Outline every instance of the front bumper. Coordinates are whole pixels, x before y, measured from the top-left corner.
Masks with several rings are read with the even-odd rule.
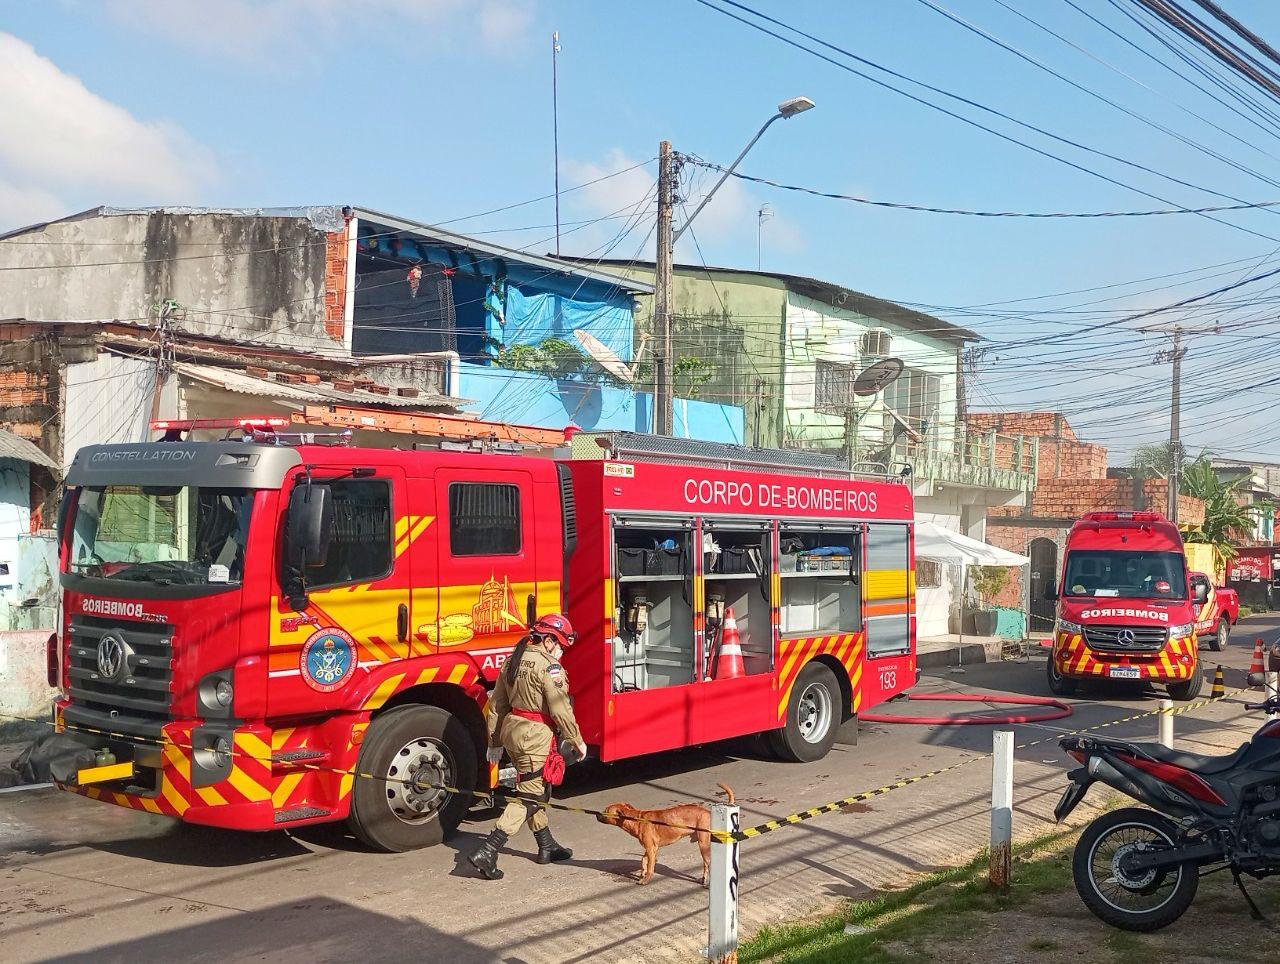
[[[109,749],[119,763],[133,763],[133,777],[89,786],[60,782],[60,788],[115,805],[204,825],[240,830],[259,831],[346,818],[353,777],[337,771],[353,769],[365,723],[348,716],[305,727],[271,728],[265,725],[211,726],[198,721],[175,721],[163,724],[156,739],[64,724],[65,702],[55,703],[55,718],[61,730],[92,750]],[[232,752],[218,754],[216,740],[223,739]]]
[[[1169,640],[1160,651],[1152,653],[1119,653],[1094,650],[1088,646],[1081,635],[1056,631],[1052,657],[1057,671],[1061,676],[1079,679],[1107,678],[1132,681],[1179,682],[1191,679],[1197,670],[1198,652],[1195,634]]]

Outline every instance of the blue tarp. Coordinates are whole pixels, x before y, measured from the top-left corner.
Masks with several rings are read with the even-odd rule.
[[[593,335],[621,360],[629,363],[631,359],[634,321],[629,297],[618,302],[585,301],[554,292],[525,293],[513,283],[505,287],[505,303],[500,314],[496,311],[497,299],[494,288],[490,288],[489,336],[505,345],[535,345],[549,338],[559,338],[577,346],[572,332],[579,329]]]

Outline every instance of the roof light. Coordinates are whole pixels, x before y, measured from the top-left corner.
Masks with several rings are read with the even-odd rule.
[[[1085,521],[1098,522],[1117,521],[1129,521],[1145,523],[1162,521],[1163,517],[1159,513],[1147,511],[1109,511],[1107,512],[1095,512],[1087,513],[1081,518]]]
[[[202,429],[272,429],[285,427],[291,424],[289,418],[266,416],[255,417],[200,419],[160,420],[152,420],[150,426],[153,431],[190,431]]]

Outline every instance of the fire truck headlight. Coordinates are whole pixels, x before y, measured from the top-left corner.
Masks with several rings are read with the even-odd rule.
[[[1187,623],[1169,627],[1169,638],[1174,639],[1181,638],[1192,635],[1195,623]]]
[[[215,740],[213,747],[215,763],[220,768],[225,768],[230,765],[232,753],[231,743],[224,737],[220,737]]]
[[[234,694],[232,683],[229,680],[223,679],[217,682],[215,688],[215,698],[218,704],[224,707],[229,707],[233,704]]]
[[[1067,620],[1059,619],[1056,626],[1058,632],[1070,635],[1083,635],[1083,628],[1081,624]]]

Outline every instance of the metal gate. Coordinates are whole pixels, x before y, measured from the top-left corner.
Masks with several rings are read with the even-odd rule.
[[[1046,589],[1055,585],[1058,571],[1058,546],[1052,539],[1041,537],[1031,540],[1028,552],[1030,559],[1030,598],[1029,602],[1030,620],[1029,631],[1047,632],[1052,630],[1055,617],[1055,602],[1045,596]]]

